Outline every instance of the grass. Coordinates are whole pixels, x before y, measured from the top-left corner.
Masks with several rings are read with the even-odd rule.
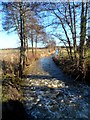
[[[65,73],[70,75],[74,77],[76,81],[77,79],[81,81],[87,81],[85,82],[90,83],[89,81],[90,69],[90,48],[88,49],[87,50],[83,60],[83,67],[79,66],[79,55],[77,51],[77,63],[75,59],[75,61],[73,60],[72,62],[68,55],[66,50],[64,49],[63,51],[63,48],[61,54],[59,54],[59,56],[55,58],[54,59],[54,60],[57,64],[61,66],[61,67]],[[74,52],[73,55],[74,57]]]

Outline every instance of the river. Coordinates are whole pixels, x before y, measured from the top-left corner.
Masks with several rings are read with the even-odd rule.
[[[85,120],[89,120],[90,116],[90,87],[81,83],[77,83],[69,76],[65,75],[61,69],[57,66],[56,66],[51,57],[44,57],[46,58],[42,58],[34,64],[33,65],[33,69],[31,73],[27,76],[26,83],[22,88],[24,92],[25,102],[25,108],[27,113],[30,120],[71,120],[78,120],[76,119]]]

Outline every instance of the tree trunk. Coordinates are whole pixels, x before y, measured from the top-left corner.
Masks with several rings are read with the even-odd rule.
[[[34,55],[34,51],[33,44],[33,31],[31,29],[31,38],[32,50],[32,55]]]
[[[83,64],[83,63],[84,53],[83,55],[84,51],[84,45],[86,34],[86,23],[84,22],[86,22],[85,18],[86,20],[84,13],[84,4],[83,0],[82,1],[82,5],[81,18],[81,30],[80,41],[79,54],[79,64],[82,68]]]
[[[23,10],[22,6],[23,8],[22,3],[20,3],[20,40],[21,44],[20,49],[20,57],[19,70],[19,77],[22,78],[23,77],[23,73],[25,66],[25,46],[24,39],[25,41],[24,30],[24,19],[23,14]]]
[[[74,56],[75,61],[76,59],[76,22],[75,9],[75,5],[73,1],[73,17],[72,15],[72,11],[70,3],[70,1],[68,0],[68,6],[70,19],[70,25],[66,16],[67,23],[70,28],[72,34],[73,44]],[[66,12],[67,12],[67,11],[66,10]]]
[[[23,46],[23,26],[22,13],[22,4],[20,4],[20,39],[21,43],[20,50],[20,57],[19,70],[19,77],[22,78],[23,72],[23,51],[24,53]]]
[[[26,52],[27,48],[27,38],[26,27],[25,22],[26,24],[25,14],[23,14],[24,18],[23,19],[23,33],[24,39],[23,37],[24,41],[24,54],[23,58],[24,56],[23,65],[23,71],[25,68],[27,57],[27,50]]]
[[[73,13],[74,23],[74,27],[73,32],[74,30],[73,34],[74,32],[73,37],[73,41],[74,53],[74,58],[76,61],[76,56],[77,58],[76,53],[77,49],[76,40],[76,19],[75,15],[76,15],[75,9],[75,5],[73,1]]]
[[[36,32],[36,36],[35,47],[35,54],[37,54],[37,34]]]

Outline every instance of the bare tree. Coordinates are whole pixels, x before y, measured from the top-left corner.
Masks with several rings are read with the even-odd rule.
[[[24,8],[23,10],[24,4],[22,3],[2,3],[4,14],[3,24],[1,25],[3,25],[3,29],[7,31],[11,31],[9,32],[13,31],[17,31],[17,32],[19,36],[21,45],[20,50],[20,56],[19,71],[19,76],[22,77],[24,66],[24,58],[25,60],[24,56],[25,58],[24,47],[24,26],[23,28],[24,24],[23,26],[24,22],[23,24],[24,20],[23,22],[24,14],[23,15],[24,11]]]
[[[24,2],[10,2],[8,3],[2,3],[4,15],[3,23],[2,26],[3,24],[3,29],[10,32],[15,31],[17,31],[20,41],[20,55],[19,70],[19,77],[22,77],[23,76],[23,72],[25,68],[26,56],[26,52],[28,44],[28,40],[31,34],[31,37],[32,35],[32,33],[30,33],[30,29],[32,31],[34,26],[37,21],[35,17],[34,18],[30,7],[30,3]],[[32,36],[32,41],[33,41],[33,37]]]

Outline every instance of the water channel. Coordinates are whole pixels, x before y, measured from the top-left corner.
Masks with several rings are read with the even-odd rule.
[[[89,120],[90,116],[90,87],[87,85],[86,85],[79,83],[78,84],[69,76],[65,75],[61,69],[57,66],[55,64],[52,59],[52,57],[44,57],[46,58],[42,58],[34,64],[33,65],[33,71],[28,75],[26,80],[26,84],[23,88],[25,100],[25,108],[27,113],[30,120],[71,120]]]

